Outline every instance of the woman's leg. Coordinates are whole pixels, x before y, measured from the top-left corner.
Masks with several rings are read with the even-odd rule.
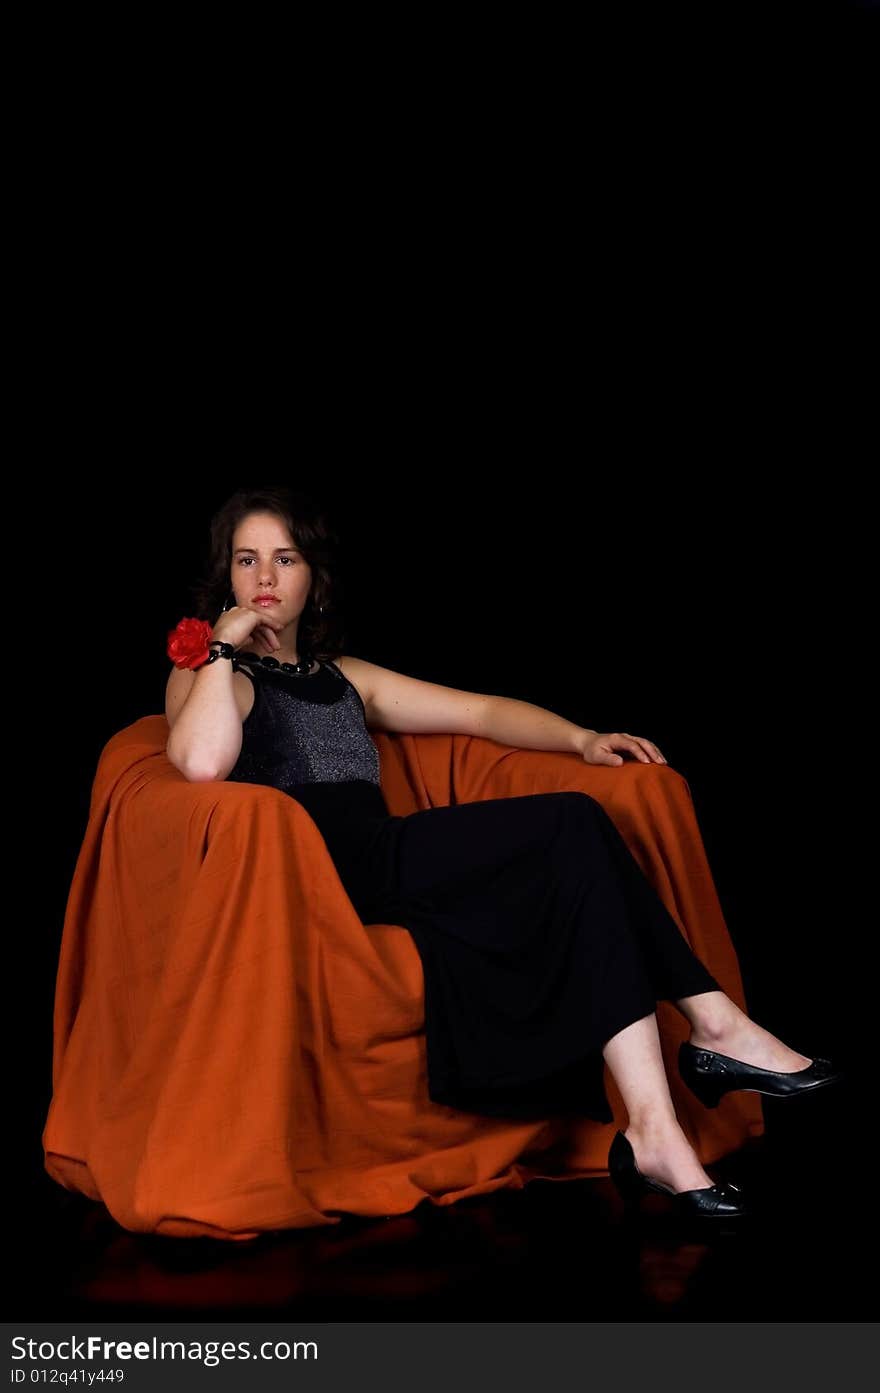
[[[662,1059],[656,1016],[651,1014],[627,1026],[606,1042],[602,1054],[617,1085],[627,1110],[628,1123],[624,1134],[632,1147],[637,1165],[643,1174],[668,1186],[677,1192],[710,1187],[714,1182],[705,1172],[677,1120]]]
[[[680,998],[673,1003],[691,1024],[690,1042],[697,1047],[713,1050],[755,1067],[782,1072],[794,1072],[808,1067],[812,1061],[788,1047],[776,1037],[750,1019],[726,994],[719,990]]]

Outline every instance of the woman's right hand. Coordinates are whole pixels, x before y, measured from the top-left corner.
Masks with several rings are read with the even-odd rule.
[[[237,650],[253,639],[261,640],[271,648],[280,648],[280,641],[277,635],[285,627],[281,621],[247,608],[235,606],[223,612],[213,627],[212,639],[230,643]]]

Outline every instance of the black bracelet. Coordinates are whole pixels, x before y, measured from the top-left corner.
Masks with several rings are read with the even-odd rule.
[[[210,664],[220,658],[232,659],[236,648],[230,643],[218,640],[212,640],[210,644],[211,650],[205,664],[206,665]]]

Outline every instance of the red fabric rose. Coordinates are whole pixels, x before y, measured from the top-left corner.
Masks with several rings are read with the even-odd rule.
[[[167,654],[177,668],[195,669],[203,664],[209,656],[209,645],[213,632],[211,624],[207,621],[195,618],[182,618],[173,631],[168,632]]]

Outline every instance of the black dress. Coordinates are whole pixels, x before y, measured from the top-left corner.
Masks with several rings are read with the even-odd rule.
[[[390,815],[380,785],[378,751],[366,727],[364,707],[357,690],[333,662],[321,662],[310,675],[297,675],[242,652],[232,661],[254,682],[255,703],[243,726],[242,750],[228,779],[273,785],[301,802],[316,823],[361,922],[398,924],[412,933],[424,971],[428,1093],[435,1102],[490,1116],[529,1119],[567,1113],[613,1121],[604,1086],[601,1046],[624,1027],[653,1012],[657,1002],[721,988],[697,958],[599,802],[581,792],[557,792],[502,798],[423,810],[404,817]]]

